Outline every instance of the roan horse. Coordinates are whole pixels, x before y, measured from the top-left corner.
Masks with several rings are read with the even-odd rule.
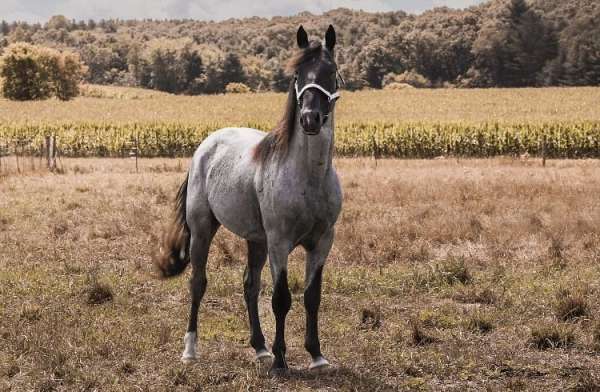
[[[187,178],[181,186],[176,199],[176,218],[155,261],[162,276],[169,277],[181,274],[190,260],[193,268],[191,280],[191,310],[182,360],[188,361],[196,359],[198,309],[206,288],[206,266],[210,243],[221,224],[247,241],[249,262],[244,275],[244,295],[248,311],[251,333],[250,342],[260,362],[271,361],[273,355],[268,351],[259,321],[258,302],[262,270],[268,255],[273,284],[272,307],[276,322],[275,337],[272,348],[274,356],[271,371],[287,370],[284,332],[286,316],[291,306],[291,296],[288,288],[287,271],[288,256],[298,244],[306,249],[306,258],[304,301],[306,312],[305,347],[312,357],[310,369],[329,367],[329,363],[321,353],[318,331],[318,312],[320,303],[323,266],[332,246],[334,235],[334,225],[340,212],[342,200],[341,188],[332,161],[334,146],[334,112],[338,83],[334,51],[336,33],[331,25],[326,32],[325,45],[315,41],[309,43],[307,34],[301,25],[297,33],[298,53],[290,62],[289,69],[294,72],[294,78],[290,84],[285,113],[279,125],[268,134],[248,128],[226,128],[213,133],[203,141],[194,154]]]

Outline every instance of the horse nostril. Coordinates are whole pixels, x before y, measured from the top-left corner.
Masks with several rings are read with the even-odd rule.
[[[315,120],[316,124],[321,124],[320,118],[321,119],[320,113],[317,112],[315,115]]]

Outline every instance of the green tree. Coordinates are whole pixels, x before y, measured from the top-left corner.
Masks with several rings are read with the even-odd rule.
[[[228,52],[225,57],[222,68],[222,72],[221,77],[222,81],[221,83],[225,86],[230,83],[246,83],[246,76],[242,65],[239,57],[240,56],[233,52]]]
[[[360,57],[361,71],[361,78],[365,80],[370,87],[381,88],[382,86],[383,77],[387,74],[393,71],[393,60],[390,52],[382,39],[378,39],[371,42],[365,49],[362,56]]]
[[[565,31],[562,40],[561,54],[562,64],[560,79],[564,83],[570,85],[600,85],[600,26],[598,23],[600,16],[600,7],[590,13],[581,13]]]
[[[7,36],[10,32],[10,28],[8,23],[4,20],[3,19],[0,23],[0,33],[5,36]]]
[[[202,59],[198,51],[194,49],[189,45],[185,45],[179,57],[183,68],[185,77],[183,83],[182,89],[189,94],[199,94],[204,83],[203,75],[205,71]]]
[[[475,58],[474,68],[470,72],[473,84],[484,86],[521,87],[536,84],[540,74],[547,62],[555,58],[557,53],[557,43],[555,35],[538,14],[523,0],[511,0],[500,8],[496,17],[485,22],[473,46],[473,54]]]

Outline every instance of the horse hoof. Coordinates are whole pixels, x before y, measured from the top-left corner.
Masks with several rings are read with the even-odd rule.
[[[197,358],[194,356],[187,356],[185,355],[181,357],[181,362],[185,364],[188,364],[193,363],[197,361]]]
[[[268,350],[264,349],[262,349],[256,353],[256,357],[255,357],[257,361],[264,364],[266,362],[272,362],[273,358],[273,354],[271,354]]]
[[[323,357],[321,356],[313,360],[309,366],[309,370],[317,372],[320,372],[325,371],[331,368],[331,367],[330,363]]]

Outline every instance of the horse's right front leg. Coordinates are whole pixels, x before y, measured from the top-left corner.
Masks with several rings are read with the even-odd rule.
[[[269,258],[273,285],[272,308],[275,316],[276,326],[275,337],[272,348],[274,356],[274,361],[271,370],[273,372],[279,372],[287,370],[288,366],[285,357],[286,352],[285,333],[285,322],[287,314],[291,307],[291,295],[288,287],[287,266],[288,258],[291,248],[278,242],[273,242],[269,241]],[[273,246],[270,245],[272,243],[276,244]]]
[[[190,241],[190,260],[193,268],[190,283],[191,305],[190,314],[187,331],[184,338],[184,349],[181,360],[184,362],[188,362],[196,360],[197,333],[198,311],[207,286],[206,272],[206,268],[208,253],[212,239],[218,227],[217,225],[213,225],[209,230],[201,235],[192,234]]]

